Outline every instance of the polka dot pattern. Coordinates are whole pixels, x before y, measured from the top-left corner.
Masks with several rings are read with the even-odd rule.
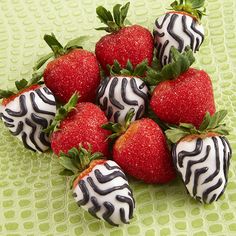
[[[130,179],[136,201],[136,212],[131,224],[120,227],[113,227],[92,217],[77,206],[72,197],[70,188],[67,179],[58,175],[61,169],[56,158],[52,153],[36,154],[24,149],[20,141],[11,135],[1,122],[0,128],[0,235],[106,235],[115,236],[138,235],[152,236],[183,235],[203,236],[212,235],[218,236],[223,235],[231,236],[236,235],[236,186],[235,181],[236,173],[235,154],[233,156],[229,173],[229,182],[225,193],[218,202],[211,205],[202,205],[188,196],[179,178],[168,185],[149,185]],[[0,13],[0,88],[9,88],[13,86],[15,80],[22,78],[29,78],[32,72],[32,67],[39,57],[50,51],[42,39],[44,34],[54,32],[59,39],[64,43],[73,38],[83,35],[89,35],[89,40],[84,43],[84,48],[93,51],[96,41],[105,33],[93,29],[101,25],[95,14],[95,7],[101,4],[110,7],[118,2],[114,0],[40,0],[1,0]],[[234,152],[236,148],[236,97],[235,93],[236,87],[236,29],[236,4],[234,0],[207,0],[207,16],[203,18],[203,23],[206,33],[206,39],[197,55],[196,67],[206,70],[212,78],[215,94],[217,109],[227,108],[229,112],[227,119],[227,123],[232,132],[229,138]],[[151,1],[131,0],[131,7],[128,17],[131,22],[143,25],[152,30],[155,18],[163,13],[171,1]],[[122,5],[127,1],[121,0]]]

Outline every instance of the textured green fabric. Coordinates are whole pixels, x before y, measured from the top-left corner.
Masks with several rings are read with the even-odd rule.
[[[136,208],[135,217],[130,224],[120,227],[112,227],[105,223],[94,218],[77,206],[72,197],[66,178],[57,175],[61,169],[51,153],[43,154],[36,154],[25,149],[18,139],[10,135],[7,129],[0,121],[0,235],[109,235],[113,236],[140,235],[145,236],[162,235],[194,236],[215,235],[236,235],[236,164],[235,155],[233,156],[229,173],[229,182],[225,193],[218,202],[211,205],[203,205],[191,199],[186,193],[183,185],[177,180],[167,185],[149,185],[132,180],[131,183],[136,201]],[[103,4],[109,7],[118,2],[114,0],[8,0],[0,0],[0,88],[11,87],[16,79],[29,78],[32,72],[32,67],[39,57],[50,51],[42,38],[44,34],[54,32],[63,43],[75,37],[82,35],[90,35],[90,40],[84,44],[85,48],[93,51],[95,43],[103,33],[93,29],[101,25],[95,14],[96,5]],[[211,76],[214,87],[217,109],[227,108],[229,112],[227,119],[228,125],[231,129],[230,141],[235,152],[236,150],[236,40],[236,2],[232,0],[207,0],[207,16],[202,20],[206,33],[206,39],[197,57],[196,67],[206,70]],[[131,0],[131,8],[129,14],[130,21],[148,27],[151,31],[156,17],[162,14],[170,1],[152,0]]]

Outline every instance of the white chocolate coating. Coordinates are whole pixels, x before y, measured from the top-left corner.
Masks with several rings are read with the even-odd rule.
[[[115,76],[113,77],[104,79],[100,85],[97,94],[97,102],[101,109],[105,111],[107,117],[110,121],[123,124],[125,123],[125,117],[129,110],[133,108],[135,112],[135,114],[131,121],[133,121],[142,117],[146,108],[148,100],[147,92],[148,94],[148,89],[144,82],[140,79],[135,77]]]
[[[230,162],[231,154],[231,149],[229,143],[225,137],[216,136],[214,137],[208,137],[203,139],[199,138],[191,141],[182,141],[176,144],[172,149],[172,155],[175,167],[180,174],[189,194],[194,198],[204,203],[210,203],[217,200],[224,192],[225,188],[227,184],[228,172]]]
[[[51,91],[47,87],[43,86],[35,90],[26,92],[17,97],[12,101],[5,106],[1,106],[1,117],[4,123],[9,129],[11,133],[22,141],[25,147],[32,150],[41,152],[45,151],[50,147],[49,138],[43,131],[52,121],[55,115],[56,111],[56,105],[55,98]]]
[[[171,63],[170,50],[172,46],[179,50],[181,53],[188,46],[195,52],[199,50],[199,48],[202,43],[204,39],[204,30],[203,26],[190,16],[182,14],[172,13],[167,13],[157,19],[155,23],[153,32],[154,36],[154,43],[157,50],[157,57],[160,61],[162,66]]]
[[[73,191],[73,195],[75,200],[79,206],[86,210],[92,215],[101,219],[103,219],[112,225],[118,225],[128,223],[133,216],[133,212],[135,205],[131,189],[130,189],[125,175],[118,165],[113,161],[108,160],[103,164],[96,165],[88,175],[81,179]]]

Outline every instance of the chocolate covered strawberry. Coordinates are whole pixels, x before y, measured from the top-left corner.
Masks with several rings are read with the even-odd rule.
[[[148,89],[144,82],[138,76],[142,76],[148,63],[144,61],[144,62],[137,65],[135,70],[129,60],[126,67],[127,68],[122,69],[116,60],[111,70],[111,76],[103,79],[98,89],[97,96],[97,103],[105,113],[109,121],[124,124],[125,122],[125,118],[130,109],[134,109],[135,114],[132,119],[132,121],[136,120],[142,117],[147,107],[148,103]]]
[[[190,196],[203,203],[212,203],[213,201],[217,201],[224,192],[227,184],[230,161],[232,154],[230,144],[225,136],[228,132],[225,127],[225,125],[221,123],[227,112],[225,111],[215,112],[212,118],[208,112],[198,130],[191,124],[181,123],[179,127],[173,127],[165,132],[170,141],[174,144],[172,148],[172,156],[175,166],[183,181]]]
[[[55,59],[48,63],[45,70],[43,75],[46,86],[53,92],[55,96],[60,102],[64,103],[68,102],[70,98],[75,92],[79,92],[81,102],[90,102],[94,101],[96,93],[96,89],[100,82],[100,74],[99,67],[98,63],[94,54],[88,51],[83,49],[80,45],[81,37],[70,41],[63,47],[58,41],[53,34],[51,35],[45,35],[44,39],[49,46],[53,52],[40,59],[34,69],[39,69],[49,58],[54,57]]]
[[[128,60],[130,60],[134,67],[140,63],[147,58],[148,64],[151,64],[153,56],[153,38],[149,30],[139,25],[125,26],[125,22],[130,3],[129,2],[123,6],[119,4],[115,5],[113,9],[113,17],[110,11],[101,6],[97,7],[96,11],[98,16],[102,23],[106,24],[108,26],[104,27],[98,28],[98,30],[104,30],[110,34],[104,36],[96,43],[95,52],[96,56],[102,67],[107,73],[109,72],[107,69],[107,65],[113,65],[115,59],[120,63],[122,68],[124,68]]]
[[[102,159],[104,157],[102,153],[92,153],[91,150],[87,150],[80,146],[79,149],[75,148],[70,149],[67,154],[61,153],[59,161],[62,166],[66,168],[61,174],[74,176],[73,185],[73,196],[77,204],[87,211],[93,216],[103,220],[114,226],[117,226],[123,224],[128,224],[132,217],[135,206],[133,195],[125,175],[118,165],[114,161]]]
[[[21,140],[26,148],[30,149],[30,150],[42,152],[47,150],[50,146],[49,137],[44,131],[51,123],[55,115],[56,111],[56,105],[55,98],[51,91],[45,86],[39,84],[39,80],[41,76],[34,74],[32,79],[29,82],[24,79],[15,82],[16,89],[12,91],[4,90],[0,90],[0,98],[4,98],[3,99],[1,107],[0,116],[6,127],[10,130],[11,134],[15,136]]]
[[[51,146],[54,153],[57,155],[59,155],[61,151],[66,153],[72,148],[77,146],[81,144],[87,148],[88,143],[92,145],[95,152],[101,152],[108,157],[108,144],[107,137],[110,133],[100,127],[108,121],[105,115],[99,107],[91,103],[77,103],[78,99],[78,95],[74,94],[66,105],[58,109],[57,113],[50,127],[46,131],[51,133]]]
[[[171,5],[173,11],[168,12],[162,16],[158,17],[155,22],[153,33],[154,37],[154,43],[157,50],[157,57],[159,61],[162,66],[171,63],[172,59],[170,51],[171,47],[175,47],[179,52],[183,52],[188,45],[194,52],[198,51],[204,39],[204,29],[200,21],[202,16],[205,12],[204,4],[204,0],[180,0],[178,1],[174,1]]]
[[[149,78],[147,76],[147,83],[150,78],[149,83],[157,84],[151,98],[150,105],[152,109],[159,118],[165,122],[172,124],[187,123],[191,123],[197,127],[200,125],[206,112],[214,114],[215,110],[215,106],[212,83],[210,77],[205,71],[196,69],[190,67],[194,60],[192,53],[190,50],[181,54],[174,48],[172,48],[173,62],[170,64],[163,67],[161,72],[153,72],[153,69],[149,73]],[[154,79],[152,82],[152,75]]]
[[[171,159],[170,153],[168,149],[164,134],[159,126],[152,120],[148,118],[142,118],[142,119],[135,121],[129,125],[129,123],[125,126],[121,126],[120,124],[116,124],[110,123],[102,127],[112,130],[117,133],[112,134],[112,138],[119,136],[115,142],[113,148],[113,160],[119,165],[120,165],[124,172],[134,177],[147,183],[167,183],[175,178],[175,171]],[[131,111],[131,117],[125,119],[129,121],[133,114]]]

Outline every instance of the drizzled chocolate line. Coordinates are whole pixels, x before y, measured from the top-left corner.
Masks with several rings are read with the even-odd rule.
[[[118,120],[120,115],[120,111],[116,111],[114,115],[114,122],[117,123],[118,123]]]
[[[11,123],[4,122],[4,125],[9,128],[14,128],[16,126],[13,124],[9,124]]]
[[[169,43],[169,40],[166,40],[161,49],[160,58],[159,58],[163,66],[165,64],[163,63],[162,63],[161,59],[162,59],[166,48]],[[169,58],[171,56],[170,52],[169,54]],[[167,61],[167,57],[165,57],[166,59]]]
[[[119,109],[122,110],[124,109],[124,106],[118,102],[115,98],[115,88],[118,83],[118,79],[116,76],[112,81],[110,86],[109,93],[109,99],[112,105],[113,105]]]
[[[14,120],[6,116],[2,113],[1,118],[3,118],[5,121],[10,122],[14,122]]]
[[[190,46],[192,50],[194,50],[195,53],[197,47],[194,48],[194,44],[195,38],[191,31],[188,29],[186,21],[186,17],[184,14],[182,17],[183,31],[189,36],[190,40]]]
[[[146,84],[143,82],[139,87],[140,90],[144,88]]]
[[[164,32],[160,33],[159,31],[155,30],[153,32],[154,38],[157,34],[158,37],[162,37],[166,34]]]
[[[216,137],[212,137],[213,142],[214,144],[215,150],[215,154],[216,164],[214,173],[212,174],[206,179],[205,180],[203,183],[203,184],[207,183],[211,181],[219,174],[220,170],[220,163],[219,148],[218,141]]]
[[[16,112],[17,111],[13,111],[10,109],[6,108],[5,111],[11,116],[16,117],[20,117],[25,116],[28,111],[26,104],[26,99],[25,95],[20,95],[19,99],[20,111]]]
[[[127,224],[128,222],[126,220],[125,216],[125,212],[124,208],[120,208],[120,218],[123,223]]]
[[[192,175],[192,169],[191,171],[192,166],[199,163],[203,163],[208,157],[211,149],[211,146],[209,145],[207,145],[206,150],[206,155],[202,158],[198,160],[190,160],[187,165],[186,170],[185,179],[184,183],[187,185],[189,183],[191,175]]]
[[[30,94],[30,97],[33,108],[35,111],[36,112],[43,114],[54,116],[55,116],[55,113],[53,112],[51,112],[44,110],[39,109],[39,108],[36,102],[35,101],[35,95],[32,91]]]
[[[179,16],[180,15],[174,14],[171,17],[171,18],[167,28],[167,32],[177,41],[179,45],[178,44],[178,49],[181,53],[182,52],[184,45],[184,40],[180,37],[174,32],[174,25],[176,21]]]
[[[110,218],[110,217],[113,213],[115,209],[112,203],[106,201],[103,205],[105,206],[106,210],[103,214],[102,216],[104,219],[105,220],[110,224],[114,226],[119,226],[113,222]]]
[[[83,195],[83,199],[82,199],[77,202],[79,204],[77,205],[82,205],[82,206],[87,204],[89,200],[89,192],[86,186],[86,184],[84,180],[80,180],[78,184],[78,185],[80,188]]]
[[[194,151],[190,152],[186,151],[183,151],[179,152],[178,157],[178,163],[179,167],[181,167],[182,169],[183,165],[183,161],[185,157],[190,157],[200,154],[202,150],[203,142],[201,138],[198,138],[196,142],[196,146]]]
[[[100,99],[104,94],[108,84],[109,80],[110,80],[109,77],[106,77],[106,78],[102,80],[98,88],[96,103],[98,104]]]
[[[128,82],[129,81],[125,78],[122,79],[121,91],[121,95],[124,102],[129,105],[138,106],[138,102],[135,100],[129,100],[126,95],[126,89]]]
[[[90,199],[92,204],[94,205],[92,207],[88,208],[88,212],[95,217],[98,218],[96,213],[99,211],[100,211],[101,207],[98,202],[96,197],[92,196]]]
[[[120,177],[124,179],[125,180],[127,180],[126,176],[119,170],[120,171],[115,171],[107,175],[103,175],[99,169],[96,169],[94,172],[97,179],[99,183],[106,183],[116,178]]]
[[[88,177],[87,180],[88,182],[95,192],[101,195],[105,195],[117,190],[121,190],[126,188],[129,189],[130,189],[129,185],[128,184],[124,184],[120,186],[114,186],[114,187],[103,190],[101,189],[96,185],[91,177]]]
[[[161,29],[163,26],[165,22],[169,16],[171,14],[167,13],[164,18],[161,24],[158,23],[158,18],[155,23],[155,24],[158,29]]]
[[[32,130],[31,131],[29,137],[31,141],[34,145],[36,149],[42,152],[42,149],[40,148],[35,140],[35,136],[34,138],[36,132],[37,126],[31,122],[27,117],[25,120],[25,123],[30,127],[31,127]]]
[[[43,129],[46,129],[48,127],[48,123],[47,119],[44,118],[33,113],[31,115],[31,119],[36,123],[42,126]]]
[[[117,169],[121,171],[122,171],[120,167],[118,166],[111,166],[106,162],[105,161],[104,165],[108,170],[112,170]]]
[[[112,116],[113,112],[113,110],[112,106],[109,106],[108,109],[107,113],[107,117],[108,121]]]
[[[191,29],[197,34],[201,37],[201,45],[204,40],[204,36],[200,31],[196,29],[196,24],[195,20],[193,20],[191,25]]]
[[[46,146],[50,147],[50,142],[45,138],[47,137],[48,139],[48,135],[43,132],[40,132],[40,134],[39,138],[42,144],[44,144]]]
[[[162,45],[161,43],[157,43],[157,58],[161,59],[160,58],[160,54]]]
[[[228,161],[227,151],[227,147],[223,138],[221,137],[219,137],[223,145],[223,166],[224,176],[226,180],[227,183],[228,181],[228,170],[229,166],[227,165]]]
[[[199,178],[200,176],[208,171],[208,167],[202,167],[204,168],[197,169],[195,170],[194,175],[194,179],[193,192],[193,196],[196,196],[198,184],[199,184]]]
[[[38,94],[38,95],[43,101],[45,103],[51,105],[56,105],[56,102],[47,98],[40,90],[41,89],[38,89],[34,91]]]
[[[116,199],[121,202],[126,203],[129,205],[129,218],[130,220],[133,216],[134,202],[133,204],[132,197],[130,198],[120,195],[118,195],[117,194]]]
[[[35,152],[36,150],[32,148],[32,147],[27,144],[27,134],[24,132],[22,132],[22,137],[21,135],[23,143],[23,144],[25,147],[26,148],[31,150]]]
[[[207,199],[210,193],[213,191],[217,189],[221,186],[223,182],[221,178],[220,178],[216,184],[210,187],[206,190],[203,192],[203,200],[206,204],[207,203]]]
[[[22,131],[23,129],[24,123],[21,121],[20,120],[15,131],[14,132],[10,130],[10,133],[15,136],[19,135]]]
[[[43,90],[49,95],[53,95],[53,94],[47,87],[43,87]]]
[[[136,114],[135,120],[139,119],[141,116],[143,109],[144,111],[144,107],[145,106],[141,105],[138,110]]]

